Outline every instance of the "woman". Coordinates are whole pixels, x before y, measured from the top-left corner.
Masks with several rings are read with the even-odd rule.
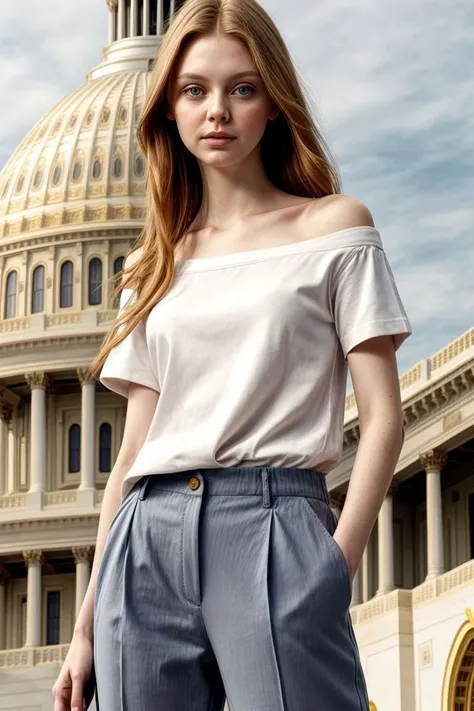
[[[106,387],[128,398],[125,430],[120,451],[104,493],[94,565],[69,652],[53,691],[56,711],[82,707],[83,686],[95,664],[99,711],[162,709],[168,711],[222,710],[226,696],[232,711],[368,711],[369,700],[349,611],[352,581],[391,480],[403,442],[403,422],[395,351],[412,331],[368,207],[353,197],[341,195],[336,169],[313,121],[283,40],[267,13],[253,0],[188,0],[178,12],[160,46],[138,132],[148,169],[148,205],[146,225],[127,258],[121,286],[121,310],[92,367]],[[341,459],[345,390],[350,367],[359,414],[361,435],[345,506],[338,523],[329,505],[325,476]],[[208,137],[213,132],[228,134],[226,139]]]

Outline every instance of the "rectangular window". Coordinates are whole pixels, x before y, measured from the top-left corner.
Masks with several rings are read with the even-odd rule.
[[[47,594],[47,636],[46,645],[55,645],[59,644],[60,620],[60,591],[49,591]]]

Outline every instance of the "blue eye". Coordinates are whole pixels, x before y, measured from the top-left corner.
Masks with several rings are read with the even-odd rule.
[[[197,93],[190,93],[193,89],[197,89],[199,91],[203,91],[198,85],[194,85],[185,89],[183,92],[189,96],[197,97],[201,95]],[[255,90],[252,86],[248,85],[242,85],[237,87],[237,91],[244,89],[248,89],[251,91],[245,94],[239,94],[244,98],[251,95]]]
[[[191,86],[186,89],[184,93],[186,93],[190,91],[192,89],[199,89],[200,91],[200,87],[196,86]],[[197,94],[193,94],[192,96],[197,96]]]

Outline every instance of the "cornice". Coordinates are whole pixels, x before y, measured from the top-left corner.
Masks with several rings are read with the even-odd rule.
[[[56,529],[63,530],[69,526],[75,526],[79,524],[84,526],[97,523],[100,512],[98,508],[96,515],[84,514],[80,514],[76,516],[69,516],[35,519],[31,518],[22,520],[8,521],[0,521],[0,532],[7,533],[13,531],[28,531]],[[43,544],[43,550],[46,550]]]
[[[26,249],[32,249],[40,247],[53,247],[57,244],[63,244],[67,242],[75,243],[77,240],[86,241],[91,241],[99,239],[107,239],[120,240],[135,239],[141,230],[142,225],[133,225],[129,221],[122,223],[108,223],[98,229],[97,225],[89,230],[82,225],[76,229],[72,228],[65,231],[40,231],[33,235],[25,235],[21,234],[12,239],[11,242],[5,240],[0,241],[0,255],[5,255],[15,253],[20,253]],[[120,232],[116,232],[119,228]]]
[[[425,427],[433,417],[438,418],[455,404],[459,406],[464,400],[466,395],[470,394],[474,389],[474,360],[460,366],[434,383],[429,382],[426,388],[403,403],[403,413],[405,432],[412,432],[420,427]],[[343,437],[344,449],[349,450],[357,445],[360,439],[360,429],[358,420],[352,422],[344,431]]]

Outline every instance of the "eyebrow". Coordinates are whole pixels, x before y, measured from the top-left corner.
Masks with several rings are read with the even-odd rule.
[[[200,80],[204,80],[207,78],[204,76],[199,74],[187,72],[187,73],[180,74],[177,78],[178,80],[189,79]],[[256,71],[252,70],[242,71],[233,75],[228,79],[236,79],[240,77],[247,76],[254,76],[259,78],[260,74]]]

